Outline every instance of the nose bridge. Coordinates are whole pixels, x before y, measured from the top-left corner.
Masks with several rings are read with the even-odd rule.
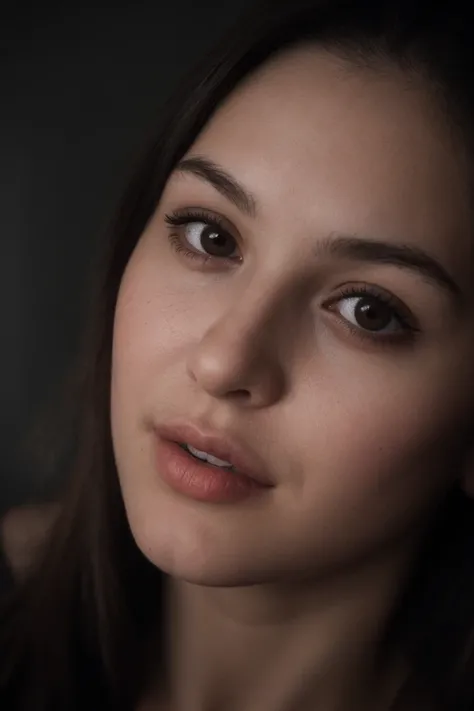
[[[285,374],[282,359],[282,346],[284,342],[285,325],[288,333],[290,308],[281,289],[270,284],[266,285],[261,281],[249,284],[220,314],[218,318],[203,335],[193,351],[189,364],[189,371],[194,379],[206,390],[216,396],[245,391],[251,402],[268,403],[276,398],[284,386]]]
[[[268,284],[260,282],[249,286],[222,315],[214,327],[216,337],[236,342],[243,351],[256,352],[270,351],[275,353],[278,349],[278,340],[285,331],[285,324],[289,319],[290,311],[289,296],[284,294],[281,288],[277,289]]]

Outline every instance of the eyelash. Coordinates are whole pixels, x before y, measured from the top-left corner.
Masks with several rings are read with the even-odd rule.
[[[217,215],[213,215],[202,210],[185,210],[183,211],[176,211],[170,214],[165,215],[165,222],[170,227],[181,227],[196,222],[204,223],[204,224],[228,235],[235,239],[224,225],[224,221]],[[177,253],[182,253],[186,258],[199,260],[203,265],[215,261],[222,263],[222,261],[232,262],[241,261],[230,258],[217,257],[197,252],[186,246],[179,234],[174,233],[170,233],[169,238],[170,243]]]
[[[354,336],[364,341],[374,342],[381,346],[405,345],[413,343],[420,328],[415,318],[405,306],[394,296],[371,285],[358,284],[353,286],[339,288],[338,294],[330,299],[326,304],[328,308],[344,299],[370,297],[390,308],[394,318],[400,326],[400,331],[376,335],[371,335],[370,331],[355,327],[352,323],[341,317],[344,327]]]
[[[405,345],[413,342],[420,329],[415,319],[408,309],[394,296],[371,285],[360,285],[341,288],[336,296],[331,297],[330,301],[326,301],[326,306],[330,311],[332,306],[344,299],[370,297],[390,308],[399,325],[401,330],[393,333],[374,335],[362,328],[358,328],[341,316],[340,320],[344,326],[352,335],[360,340],[381,346],[388,345]],[[177,228],[196,222],[202,223],[236,239],[225,226],[224,221],[217,215],[211,214],[203,210],[188,209],[164,215],[167,226]],[[234,258],[218,257],[197,252],[187,247],[179,234],[172,231],[169,235],[169,240],[174,250],[189,259],[198,260],[204,265],[213,262],[231,262],[242,261]]]

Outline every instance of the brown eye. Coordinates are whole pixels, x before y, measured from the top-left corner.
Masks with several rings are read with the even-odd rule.
[[[400,319],[391,305],[374,296],[368,295],[345,297],[338,302],[336,307],[342,317],[355,326],[366,331],[392,333],[403,329]]]
[[[212,257],[228,259],[235,258],[238,254],[236,242],[234,238],[227,232],[221,228],[204,222],[190,222],[184,226],[184,235],[186,240],[194,250]]]

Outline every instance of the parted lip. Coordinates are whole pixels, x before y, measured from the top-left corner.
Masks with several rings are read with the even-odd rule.
[[[262,486],[271,487],[275,485],[262,463],[255,454],[246,449],[239,442],[223,433],[191,422],[178,422],[174,423],[164,424],[154,426],[155,433],[162,439],[180,444],[187,444],[222,460],[230,462],[239,473],[253,480]]]

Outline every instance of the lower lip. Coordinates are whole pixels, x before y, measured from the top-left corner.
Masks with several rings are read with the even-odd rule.
[[[227,471],[198,460],[184,450],[179,444],[158,437],[156,450],[158,473],[167,485],[175,491],[195,500],[214,503],[228,503],[240,501],[252,496],[260,495],[271,488],[241,474]]]

